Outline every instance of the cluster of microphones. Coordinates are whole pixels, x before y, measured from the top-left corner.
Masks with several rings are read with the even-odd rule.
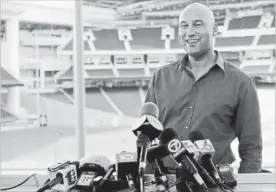
[[[192,132],[188,135],[189,140],[181,141],[173,128],[164,128],[158,119],[159,111],[157,106],[153,103],[147,102],[142,107],[140,118],[137,121],[132,130],[137,137],[136,145],[137,147],[137,152],[128,152],[124,151],[116,154],[116,162],[112,164],[110,160],[103,156],[95,156],[87,157],[79,161],[68,161],[60,162],[48,168],[48,179],[42,187],[36,192],[42,192],[50,189],[54,191],[89,192],[143,192],[148,191],[169,192],[176,187],[177,191],[184,192],[207,192],[209,188],[219,188],[225,191],[230,191],[238,184],[234,177],[232,168],[228,164],[222,165],[215,165],[212,160],[215,150],[209,139],[207,139],[198,131]],[[169,179],[169,173],[163,162],[163,157],[170,156],[176,165],[174,172],[175,176],[173,181]],[[154,169],[152,174],[154,179],[148,180],[145,179],[147,175],[145,173],[147,164],[153,164]]]

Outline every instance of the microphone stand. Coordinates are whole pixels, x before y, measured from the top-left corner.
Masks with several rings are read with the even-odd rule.
[[[143,176],[139,174],[139,179],[138,177],[139,181],[138,180],[139,187],[139,192],[145,192],[144,179],[144,177]]]
[[[167,171],[163,163],[161,158],[156,158],[155,161],[155,163],[157,167],[157,169],[155,169],[155,177],[158,183],[163,184],[166,190],[169,190],[169,187],[167,175],[166,176]]]
[[[176,182],[175,182],[171,185],[169,186],[171,187],[175,185],[176,185],[176,188],[178,191],[193,192],[192,185],[191,177],[192,179],[193,177],[186,169],[180,168],[176,168]]]

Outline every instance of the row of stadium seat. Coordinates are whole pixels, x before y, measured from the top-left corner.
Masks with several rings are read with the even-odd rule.
[[[135,30],[138,32],[133,32],[132,36],[132,40],[130,42],[130,47],[132,50],[155,49],[165,49],[165,41],[161,39],[161,28],[141,28]],[[111,29],[113,30],[107,30],[95,31],[94,34],[96,39],[93,43],[96,51],[107,50],[105,51],[112,50],[126,50],[125,46],[123,41],[120,41],[118,37],[117,30]],[[251,46],[253,42],[254,36],[248,36],[244,37],[217,37],[215,43],[215,47],[236,46]],[[261,35],[256,45],[264,45],[275,44],[275,40],[274,35]],[[171,49],[177,48],[181,48],[183,47],[176,36],[175,40],[171,40]],[[73,40],[71,39],[64,47],[61,51],[71,51],[73,48]],[[88,42],[84,40],[84,49],[87,51],[93,51]]]
[[[232,30],[245,29],[250,29],[257,28],[261,19],[261,16],[257,15],[255,16],[248,16],[240,18],[237,18],[230,20],[228,28],[228,30]]]

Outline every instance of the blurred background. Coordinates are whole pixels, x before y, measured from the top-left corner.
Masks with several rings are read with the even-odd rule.
[[[1,164],[2,172],[36,171],[43,170],[57,161],[63,159],[77,159],[77,144],[75,132],[75,114],[73,88],[74,77],[73,72],[73,65],[84,65],[85,86],[86,142],[85,155],[99,154],[104,155],[114,161],[116,153],[122,151],[135,151],[136,138],[131,131],[131,127],[138,114],[144,98],[151,75],[159,67],[177,60],[183,55],[184,51],[178,40],[178,17],[181,10],[191,2],[198,2],[208,5],[214,12],[216,21],[219,26],[219,33],[214,45],[224,58],[249,75],[255,80],[258,92],[262,116],[263,152],[263,167],[274,172],[275,164],[275,5],[273,0],[161,0],[85,0],[83,6],[84,32],[83,36],[84,46],[84,63],[74,63],[73,58],[73,1],[11,1],[1,1],[1,77],[2,81],[1,92]],[[237,148],[237,141],[233,141],[232,146],[238,160],[232,166],[237,167],[239,163]]]

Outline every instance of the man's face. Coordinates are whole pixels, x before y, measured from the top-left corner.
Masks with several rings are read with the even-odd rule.
[[[190,8],[186,10],[180,15],[179,22],[179,36],[184,46],[184,48],[187,54],[195,58],[198,57],[202,56],[204,54],[213,47],[213,21],[211,15],[210,17],[210,13],[203,9],[197,8]]]

